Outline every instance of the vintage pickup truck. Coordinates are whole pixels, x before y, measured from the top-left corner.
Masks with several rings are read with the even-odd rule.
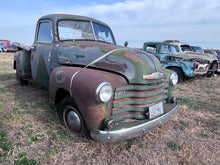
[[[186,56],[186,55],[182,53],[182,54],[178,51],[178,47],[170,43],[160,42],[145,42],[143,46],[143,50],[150,53],[154,54],[160,61],[163,68],[165,69],[169,69],[177,73],[178,77],[178,82],[182,82],[185,78],[190,77],[201,76],[207,74],[209,64],[207,60],[197,59],[192,60],[187,57]]]
[[[16,74],[18,83],[23,84],[27,84],[30,79],[40,84],[49,90],[49,102],[52,107],[57,107],[58,114],[61,121],[66,127],[74,131],[82,133],[86,136],[98,141],[110,143],[111,142],[116,142],[138,136],[157,127],[166,122],[175,114],[178,108],[178,104],[175,97],[172,97],[173,88],[177,81],[177,77],[175,73],[161,68],[160,63],[156,57],[152,55],[140,50],[117,46],[112,31],[108,25],[100,21],[88,17],[62,14],[52,14],[41,17],[37,23],[35,38],[33,45],[29,47],[21,46],[20,44],[19,50],[14,57],[14,69],[16,69]]]
[[[193,61],[196,61],[202,64],[207,64],[208,62],[207,69],[207,76],[209,77],[213,75],[217,72],[219,67],[219,63],[217,57],[211,54],[209,54],[194,52],[193,50],[189,44],[183,43],[177,40],[166,40],[163,42],[169,43],[177,47],[180,54],[181,54],[186,58],[184,59],[189,59]]]

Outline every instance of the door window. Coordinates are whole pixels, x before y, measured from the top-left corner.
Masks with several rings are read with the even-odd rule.
[[[41,22],[39,25],[38,36],[37,41],[40,42],[51,43],[53,41],[52,28],[52,23],[48,22]]]

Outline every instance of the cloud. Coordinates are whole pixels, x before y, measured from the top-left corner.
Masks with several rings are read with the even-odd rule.
[[[51,13],[66,13],[79,15],[83,15],[95,18],[104,22],[110,25],[114,33],[117,40],[121,43],[126,40],[130,41],[135,46],[141,47],[140,42],[148,40],[160,40],[169,39],[190,40],[204,41],[202,40],[220,42],[220,35],[219,31],[220,27],[220,5],[219,0],[178,0],[180,1],[172,0],[127,0],[116,2],[116,0],[103,4],[106,1],[93,1],[93,3],[89,1],[83,1],[76,4],[72,1],[66,0],[62,3],[57,0],[44,2],[46,1],[41,0],[40,3],[30,4],[30,2],[25,3],[25,8],[19,8],[19,11],[0,11],[0,16],[4,15],[9,15],[2,21],[6,23],[2,26],[1,24],[0,31],[2,28],[17,27],[24,28],[24,32],[26,31],[27,27],[35,29],[35,25],[38,18],[43,15]],[[22,34],[22,31],[17,38],[19,38],[23,35],[31,35],[29,34]],[[31,34],[32,38],[33,41],[33,34]]]
[[[217,0],[212,0],[208,1],[204,0],[196,1],[198,0],[181,0],[177,2],[176,0],[144,0],[136,1],[132,0],[128,0],[124,2],[115,3],[110,5],[106,5],[80,6],[66,8],[65,11],[75,14],[80,14],[89,16],[94,17],[110,24],[117,32],[121,34],[125,32],[126,36],[129,31],[135,35],[131,36],[127,36],[127,37],[135,39],[142,37],[145,30],[155,28],[156,30],[161,29],[167,30],[172,32],[172,29],[177,30],[179,29],[184,30],[184,28],[191,28],[186,30],[190,33],[190,29],[194,32],[193,27],[197,28],[208,28],[213,29],[214,26],[219,25],[220,21],[220,16],[219,18],[220,10],[220,5]],[[157,32],[155,30],[155,35]],[[163,32],[166,33],[166,31]]]

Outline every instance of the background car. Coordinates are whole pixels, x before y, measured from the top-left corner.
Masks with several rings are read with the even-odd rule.
[[[200,53],[204,53],[203,49],[201,48],[203,47],[197,46],[191,46],[191,48],[192,48],[194,52]]]
[[[5,52],[5,48],[3,44],[1,42],[0,44],[0,52]]]

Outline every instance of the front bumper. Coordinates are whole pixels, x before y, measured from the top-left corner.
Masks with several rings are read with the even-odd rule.
[[[94,140],[106,143],[112,143],[121,141],[135,137],[139,136],[145,133],[145,132],[149,132],[151,130],[160,126],[165,123],[172,118],[177,111],[178,107],[178,103],[174,103],[175,105],[173,108],[161,116],[152,120],[141,120],[137,122],[136,123],[136,124],[131,127],[121,129],[117,130],[109,131],[104,131],[93,128],[90,133],[91,136]]]

